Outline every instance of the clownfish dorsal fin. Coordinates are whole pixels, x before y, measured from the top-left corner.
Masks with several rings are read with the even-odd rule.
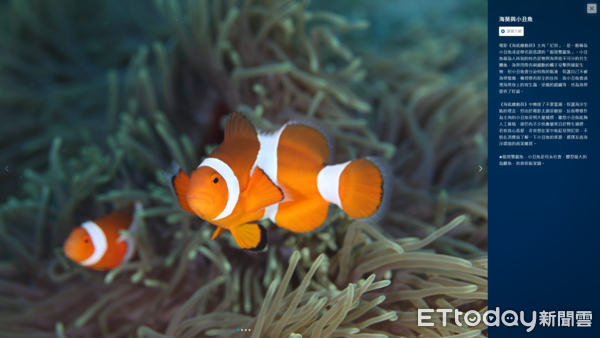
[[[307,160],[312,163],[316,163],[320,165],[327,163],[330,159],[331,151],[328,136],[323,132],[315,127],[296,121],[290,121],[285,126],[280,137],[279,144],[280,149],[293,150],[298,156],[302,156],[303,160]]]
[[[255,223],[248,223],[232,228],[231,232],[236,242],[242,250],[243,249],[253,251],[261,251],[266,247],[267,243],[267,232],[265,228],[259,224]]]
[[[227,119],[224,132],[225,136],[225,142],[231,141],[250,140],[258,140],[258,135],[256,129],[252,124],[243,114],[237,112],[233,112]]]
[[[215,240],[217,238],[223,233],[224,229],[225,228],[219,227],[217,227],[215,231],[214,231],[212,236],[211,239],[211,240]]]
[[[249,213],[256,212],[269,206],[277,203],[283,201],[284,197],[283,191],[279,187],[275,185],[262,169],[257,167],[254,171],[252,176],[245,191],[246,201],[246,212]]]
[[[181,208],[191,214],[196,214],[192,210],[187,201],[186,194],[190,183],[189,181],[189,177],[181,168],[177,173],[171,177],[171,186],[176,196],[178,201]]]

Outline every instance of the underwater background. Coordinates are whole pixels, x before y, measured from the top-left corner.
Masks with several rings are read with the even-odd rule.
[[[249,0],[61,1],[17,0],[0,3],[0,337],[461,337],[487,337],[487,326],[441,325],[441,313],[432,314],[436,327],[417,327],[417,308],[452,308],[487,311],[487,1],[351,0],[347,1]],[[310,234],[296,234],[267,223],[269,246],[264,253],[240,251],[228,232],[211,242],[212,225],[179,209],[162,174],[174,159],[188,173],[223,140],[223,119],[235,110],[243,113],[259,128],[268,132],[298,116],[314,119],[329,129],[337,145],[334,164],[369,155],[386,158],[394,171],[394,190],[390,210],[378,225],[354,221],[337,209],[330,212],[325,226]],[[137,257],[107,273],[85,269],[67,260],[61,246],[72,228],[138,199],[145,204]]]

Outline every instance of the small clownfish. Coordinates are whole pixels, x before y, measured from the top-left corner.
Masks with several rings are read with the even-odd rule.
[[[64,252],[67,257],[73,261],[85,267],[97,270],[110,270],[125,262],[129,261],[135,253],[136,243],[131,237],[123,236],[118,232],[122,230],[135,231],[138,226],[139,220],[135,215],[135,210],[139,210],[143,209],[141,202],[136,202],[134,207],[133,205],[92,221],[88,221],[73,229],[64,244]]]
[[[297,233],[309,232],[321,226],[326,219],[330,204],[335,204],[354,219],[377,219],[384,213],[389,203],[391,188],[391,172],[383,160],[375,157],[363,158],[336,165],[326,165],[330,158],[330,144],[325,134],[313,126],[294,121],[289,122],[273,133],[259,132],[246,117],[239,113],[234,113],[226,120],[224,141],[189,176],[180,169],[170,178],[173,190],[182,209],[198,216],[217,226],[212,238],[217,238],[225,229],[229,229],[240,248],[255,251],[263,250],[267,244],[266,229],[257,222],[268,218],[278,226]]]

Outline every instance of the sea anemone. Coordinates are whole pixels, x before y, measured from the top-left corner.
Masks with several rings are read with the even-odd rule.
[[[119,52],[114,60],[104,59],[98,68],[109,70],[75,80],[68,77],[71,73],[44,58],[31,57],[65,48],[79,56],[82,42],[67,34],[56,37],[39,28],[35,32],[46,40],[34,54],[22,36],[5,28],[0,36],[0,44],[10,39],[36,68],[52,70],[46,77],[46,87],[70,92],[73,100],[59,101],[64,118],[43,117],[42,111],[55,109],[53,94],[37,101],[28,101],[38,91],[1,96],[2,109],[25,118],[2,127],[11,130],[26,122],[33,128],[8,149],[8,138],[1,138],[5,159],[33,161],[24,167],[16,194],[0,207],[0,336],[5,337],[170,337],[224,336],[239,337],[475,337],[487,335],[486,326],[441,325],[441,319],[432,314],[436,327],[417,327],[417,309],[434,308],[487,311],[487,172],[484,168],[487,161],[487,73],[483,65],[481,21],[459,34],[433,37],[416,26],[393,42],[400,47],[377,53],[356,34],[346,45],[341,34],[369,28],[367,20],[353,19],[294,0],[192,1],[156,0],[156,10],[139,5],[140,13],[125,15],[115,2],[99,7],[99,16],[116,17],[115,27],[130,27],[134,21],[135,50],[130,39],[118,40]],[[239,250],[228,232],[211,242],[212,225],[179,209],[162,174],[174,159],[187,173],[221,141],[223,117],[234,110],[242,112],[260,129],[272,130],[292,118],[309,119],[328,128],[337,145],[335,163],[374,154],[388,160],[394,172],[394,193],[389,211],[377,225],[353,220],[333,207],[324,226],[312,233],[296,234],[267,223],[269,246],[265,252],[253,254]],[[107,273],[85,269],[67,260],[60,247],[73,225],[95,218],[131,201],[142,201],[146,207],[139,215],[144,222],[134,235],[140,244],[136,259]],[[21,12],[16,27],[48,27],[60,23],[82,26],[78,1],[46,12],[42,2],[29,1],[4,4],[5,10]],[[18,83],[13,58],[1,58],[0,66],[14,73],[2,79],[4,88]],[[104,134],[72,137],[74,128],[84,126],[89,117]],[[32,141],[43,150],[27,153],[10,150]],[[93,78],[103,83],[91,92],[69,90],[94,84]],[[126,67],[121,53],[130,54]],[[67,76],[59,82],[53,72]],[[56,131],[42,127],[52,122]],[[26,77],[41,79],[33,71]]]

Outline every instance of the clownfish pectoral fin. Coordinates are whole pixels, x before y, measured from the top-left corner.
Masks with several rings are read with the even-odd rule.
[[[231,229],[231,232],[236,242],[241,249],[253,251],[261,251],[266,247],[267,243],[267,233],[265,228],[259,224],[244,224]]]
[[[279,187],[275,185],[262,169],[257,167],[255,169],[246,189],[246,212],[249,213],[256,212],[269,206],[283,201],[284,197],[283,191]]]
[[[252,124],[242,113],[234,112],[227,119],[224,132],[225,136],[225,142],[234,141],[239,141],[258,140],[258,134],[255,127]]]
[[[179,169],[178,172],[170,177],[170,186],[175,196],[176,197],[181,208],[191,214],[196,214],[192,210],[187,201],[186,193],[190,183],[189,180],[189,176],[181,169]]]
[[[286,187],[280,186],[279,187],[283,193],[284,198],[283,199],[280,203],[287,202],[293,202],[294,200],[293,196],[289,189],[284,188]]]
[[[224,232],[224,228],[218,227],[217,228],[214,232],[211,238],[211,240],[215,240],[217,238]]]

